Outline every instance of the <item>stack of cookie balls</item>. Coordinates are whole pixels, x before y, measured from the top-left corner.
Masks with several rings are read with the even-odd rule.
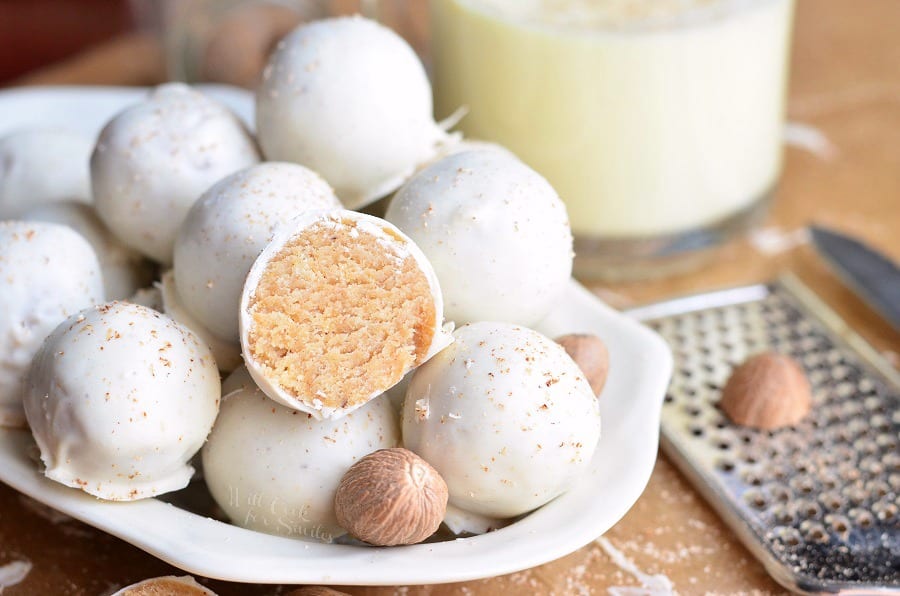
[[[548,182],[502,147],[461,141],[432,119],[431,88],[416,55],[400,37],[374,22],[356,17],[317,21],[292,31],[273,52],[256,99],[256,137],[227,108],[184,84],[164,84],[108,122],[91,148],[71,151],[69,188],[48,187],[32,162],[36,141],[21,133],[0,141],[9,171],[0,180],[0,268],[0,369],[0,425],[31,427],[47,477],[105,500],[135,500],[185,488],[193,476],[192,460],[201,450],[205,483],[231,523],[262,532],[329,542],[345,534],[376,545],[406,544],[428,539],[446,519],[452,532],[480,532],[533,510],[570,488],[589,466],[601,434],[598,403],[588,377],[562,346],[531,329],[558,302],[572,273],[572,237],[564,205]],[[384,219],[354,211],[393,193]],[[60,134],[51,149],[60,155],[78,143]]]

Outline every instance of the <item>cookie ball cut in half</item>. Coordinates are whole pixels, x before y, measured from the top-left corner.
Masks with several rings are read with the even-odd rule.
[[[430,160],[451,137],[433,121],[432,93],[425,71],[414,50],[397,34],[376,22],[358,17],[319,20],[300,27],[283,39],[270,58],[257,94],[256,122],[260,147],[268,160],[300,163],[320,173],[335,189],[346,208],[357,209],[395,190],[420,164]]]
[[[220,104],[183,84],[171,83],[155,88],[146,100],[119,113],[103,128],[91,157],[91,180],[96,208],[100,217],[123,242],[163,265],[171,265],[175,238],[179,227],[193,204],[211,185],[227,175],[258,162],[259,158],[255,143],[236,116]]]
[[[570,278],[573,260],[572,236],[565,206],[546,180],[512,155],[498,150],[477,150],[451,155],[420,171],[401,188],[391,201],[385,217],[416,242],[432,263],[444,293],[447,319],[459,324],[478,321],[501,321],[530,326],[543,318],[558,299]]]
[[[220,338],[235,344],[239,343],[238,312],[244,281],[253,263],[271,239],[278,226],[306,212],[341,207],[333,191],[317,173],[295,164],[267,162],[253,166],[227,177],[214,185],[194,204],[179,231],[175,246],[174,271],[179,294],[186,309],[209,330]]]
[[[247,278],[240,303],[241,345],[247,368],[262,390],[275,401],[321,418],[336,418],[356,409],[399,382],[407,371],[421,364],[453,340],[442,328],[443,307],[440,288],[431,266],[413,242],[385,220],[350,211],[340,210],[302,216],[280,230],[255,262]]]
[[[274,403],[254,384],[232,378],[247,378],[240,367],[225,383],[233,387],[224,398],[221,412],[202,454],[205,481],[212,495],[235,525],[274,535],[329,542],[346,532],[337,521],[333,503],[336,491],[343,475],[354,463],[373,451],[396,446],[399,442],[398,421],[387,399],[377,399],[339,420],[317,420],[308,414]]]
[[[450,505],[464,511],[495,518],[508,518],[532,511],[567,490],[588,468],[600,438],[600,417],[598,401],[583,374],[562,347],[534,330],[503,323],[481,322],[463,326],[454,332],[455,342],[413,373],[404,405],[402,427],[404,445],[432,465],[448,484]]]
[[[0,426],[22,426],[25,421],[22,409],[22,395],[24,379],[32,359],[46,337],[67,317],[105,299],[100,265],[94,251],[83,237],[67,227],[54,224],[38,222],[0,221]]]
[[[34,359],[27,378],[24,399],[25,411],[49,478],[106,500],[131,501],[180,489],[187,485],[194,471],[188,461],[199,450],[210,431],[218,411],[220,398],[219,376],[209,349],[192,333],[168,317],[146,307],[128,303],[114,302],[82,311],[63,322],[49,336]]]

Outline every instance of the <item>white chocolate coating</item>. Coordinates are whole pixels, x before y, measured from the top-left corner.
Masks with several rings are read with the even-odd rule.
[[[247,370],[245,366],[238,366],[235,370],[222,380],[222,395],[224,400],[230,394],[235,391],[251,389],[256,390],[258,388]]]
[[[164,313],[164,306],[162,292],[160,288],[155,285],[139,289],[131,296],[126,301],[150,308],[159,312]]]
[[[67,317],[89,306],[103,301],[103,286],[101,270],[96,255],[85,239],[67,227],[39,222],[3,221],[0,225],[0,426],[19,426],[25,423],[21,402],[25,376],[32,359],[46,337]]]
[[[248,386],[242,381],[227,380],[226,384],[239,388],[226,395],[219,418],[202,452],[205,479],[211,494],[236,525],[266,533],[328,542],[346,532],[338,526],[333,509],[334,492],[347,469],[360,458],[379,449],[393,447],[399,445],[399,429],[394,411],[387,399],[377,399],[339,420],[317,420],[309,415],[274,403],[256,386]],[[245,374],[239,368],[232,376]]]
[[[366,205],[396,189],[414,170],[417,165],[427,161],[436,153],[439,145],[450,141],[450,137],[433,121],[431,89],[425,71],[412,48],[398,35],[373,21],[357,17],[319,20],[300,27],[284,39],[270,58],[257,94],[256,123],[260,145],[267,159],[300,163],[320,173],[335,189],[343,204],[352,210]]]
[[[26,211],[38,205],[62,201],[76,201],[90,203],[91,191],[88,165],[93,143],[91,138],[74,132],[57,129],[30,128],[14,132],[0,139],[0,219],[18,219]]]
[[[91,180],[96,208],[101,218],[123,242],[162,264],[170,265],[177,231],[193,203],[213,184],[225,176],[259,161],[257,149],[252,139],[237,118],[223,106],[182,84],[170,83],[156,88],[146,100],[119,113],[103,128],[91,158]]]
[[[557,343],[530,329],[503,323],[479,322],[456,329],[454,343],[414,372],[404,404],[402,427],[404,446],[420,455],[439,471],[449,487],[451,506],[484,516],[507,518],[531,511],[567,490],[589,466],[600,437],[600,416],[597,400],[578,367]]]
[[[341,208],[340,203],[331,188],[318,174],[297,164],[266,162],[251,167],[227,177],[214,185],[195,203],[181,227],[175,244],[174,271],[179,294],[186,309],[211,332],[223,339],[237,344],[240,339],[238,317],[241,292],[247,275],[253,263],[271,239],[278,226],[308,211]]]
[[[488,320],[533,325],[548,312],[562,292],[571,274],[573,256],[571,232],[565,206],[547,181],[510,154],[495,150],[480,150],[460,153],[446,157],[418,173],[399,190],[390,203],[385,217],[413,239],[432,262],[444,292],[447,318],[459,324]]]
[[[157,285],[161,293],[163,312],[179,323],[192,331],[210,348],[218,368],[225,373],[230,372],[242,364],[240,345],[221,339],[210,331],[185,308],[172,271],[163,273],[161,280]]]
[[[282,248],[305,229],[321,222],[330,222],[336,226],[343,220],[352,220],[360,230],[364,230],[379,239],[385,247],[399,257],[412,256],[427,279],[434,302],[434,336],[423,361],[429,359],[453,341],[451,336],[452,326],[443,329],[443,300],[440,285],[433,269],[422,251],[405,235],[389,222],[367,214],[344,210],[326,212],[313,212],[302,215],[278,230],[274,238],[255,261],[245,282],[240,303],[240,320],[241,346],[245,364],[254,381],[271,399],[285,406],[308,413],[317,418],[340,418],[366,402],[362,401],[344,408],[334,408],[325,406],[313,396],[296,397],[266,377],[265,372],[253,357],[249,345],[249,337],[253,322],[249,311],[250,303],[268,263]],[[366,398],[371,400],[391,388],[382,386]]]
[[[82,311],[66,320],[52,333],[36,355],[27,379],[24,401],[26,415],[46,467],[46,477],[107,500],[136,500],[180,489],[187,485],[194,471],[187,462],[199,450],[210,431],[219,408],[220,394],[219,376],[209,350],[194,334],[168,317],[148,308],[125,302],[114,302]]]
[[[24,220],[56,223],[70,227],[83,236],[93,248],[98,258],[102,271],[106,300],[121,300],[131,296],[141,288],[147,286],[153,279],[154,267],[138,252],[125,246],[110,232],[96,214],[92,206],[86,204],[67,201],[40,205],[29,210],[20,217]]]

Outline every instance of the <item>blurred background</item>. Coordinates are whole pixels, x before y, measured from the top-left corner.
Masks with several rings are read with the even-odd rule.
[[[86,48],[122,35],[134,28],[136,23],[129,0],[0,0],[0,84],[6,84],[37,68],[51,64],[77,53]]]
[[[227,83],[248,87],[254,86],[264,58],[277,40],[302,21],[332,15],[360,13],[376,18],[401,30],[418,51],[423,54],[427,40],[427,2],[408,2],[402,0],[5,0],[0,0],[0,85],[53,83],[108,84],[154,84],[166,78],[196,82],[201,81]]]

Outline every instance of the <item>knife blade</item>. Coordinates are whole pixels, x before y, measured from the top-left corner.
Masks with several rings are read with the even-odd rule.
[[[818,252],[831,266],[841,280],[861,299],[890,323],[896,330],[900,331],[900,267],[885,256],[856,239],[832,230],[812,225],[810,229],[813,242]]]

